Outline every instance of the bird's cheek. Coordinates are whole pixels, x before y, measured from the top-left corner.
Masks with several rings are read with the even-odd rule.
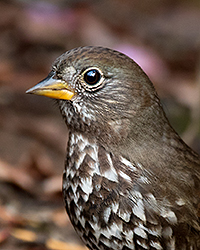
[[[113,120],[108,122],[108,124],[111,130],[112,135],[118,140],[116,141],[123,140],[127,137],[129,133],[130,121],[127,119],[122,119],[120,120]]]

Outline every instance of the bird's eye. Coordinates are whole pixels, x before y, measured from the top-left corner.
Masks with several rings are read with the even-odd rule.
[[[95,85],[100,81],[101,77],[101,75],[97,69],[92,69],[88,70],[86,73],[85,71],[84,77],[84,81],[89,85]]]
[[[86,70],[85,70],[82,75],[83,79],[83,84],[86,89],[90,91],[92,91],[98,89],[102,84],[104,77],[103,79],[103,75],[102,73],[99,69],[95,68],[90,68]]]

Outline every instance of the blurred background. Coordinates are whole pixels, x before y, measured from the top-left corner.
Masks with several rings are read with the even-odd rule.
[[[54,0],[49,1],[13,0],[1,1],[0,0],[0,248],[20,250],[71,249],[79,250],[85,248],[74,231],[65,212],[61,193],[62,177],[67,139],[67,129],[54,102],[47,98],[29,95],[25,95],[25,91],[47,76],[53,60],[62,53],[75,47],[89,45],[99,45],[108,47],[121,51],[135,60],[149,76],[153,82],[160,96],[167,115],[174,127],[191,147],[200,153],[200,20],[200,0],[109,0]]]

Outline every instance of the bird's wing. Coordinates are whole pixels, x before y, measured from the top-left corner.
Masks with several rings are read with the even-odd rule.
[[[99,202],[102,213],[99,214],[106,225],[110,225],[110,230],[114,231],[122,229],[121,232],[126,242],[131,242],[132,237],[135,245],[141,246],[145,249],[153,248],[151,249],[184,249],[184,247],[196,247],[200,250],[200,240],[199,221],[190,211],[191,217],[188,219],[187,215],[189,211],[188,206],[181,197],[177,197],[175,201],[172,202],[167,196],[162,197],[162,193],[157,197],[158,192],[151,182],[152,173],[147,172],[139,163],[133,163],[121,156],[116,156],[107,152],[103,147],[99,147],[98,154],[98,158],[101,175],[101,189],[98,191],[104,196],[102,200],[104,202]],[[190,225],[193,218],[193,222],[194,226]],[[189,223],[186,222],[190,219]]]

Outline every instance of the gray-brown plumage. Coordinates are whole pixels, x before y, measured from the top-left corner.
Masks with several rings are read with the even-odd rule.
[[[117,250],[142,249],[181,249],[200,249],[200,157],[184,143],[170,125],[165,115],[156,92],[150,80],[138,65],[128,57],[116,51],[99,47],[82,47],[67,52],[62,55],[54,62],[51,72],[46,79],[27,92],[56,98],[63,117],[69,129],[69,138],[65,169],[63,177],[63,192],[67,212],[76,231],[89,248],[98,250],[103,249]]]

